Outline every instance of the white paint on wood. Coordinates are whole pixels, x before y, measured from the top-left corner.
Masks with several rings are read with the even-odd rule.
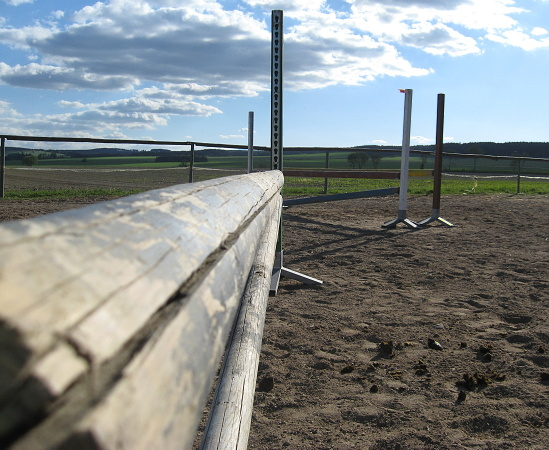
[[[86,361],[75,353],[73,348],[63,343],[59,343],[56,347],[37,363],[34,369],[33,374],[44,383],[48,390],[53,396],[57,396],[61,394],[87,370],[88,365]]]

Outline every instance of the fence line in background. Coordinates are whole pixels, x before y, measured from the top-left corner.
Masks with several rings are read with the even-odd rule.
[[[123,144],[181,146],[189,147],[191,155],[190,161],[189,182],[194,182],[194,157],[197,147],[242,150],[248,150],[248,158],[252,160],[251,164],[253,167],[253,150],[270,151],[270,147],[264,146],[257,146],[253,144],[253,135],[247,145],[185,141],[151,140],[123,139],[83,138],[71,137],[57,137],[10,135],[0,135],[1,142],[0,159],[1,168],[0,172],[0,195],[3,199],[5,192],[5,155],[7,141],[51,142],[80,143]],[[284,147],[284,152],[325,152],[326,156],[325,168],[328,169],[330,153],[347,152],[401,153],[401,148],[338,147]],[[467,158],[517,161],[517,183],[518,193],[520,189],[520,180],[525,177],[522,171],[523,162],[545,162],[549,163],[549,159],[544,158],[504,156],[477,154],[466,154],[447,152],[443,152],[443,156],[449,158]],[[433,156],[435,152],[430,150],[418,150],[410,148],[410,154]],[[324,193],[327,195],[329,174],[324,180]],[[294,175],[289,173],[296,173],[295,169],[289,169],[288,176],[307,176],[305,175]],[[250,152],[250,143],[253,148]],[[249,121],[254,119],[249,116]]]

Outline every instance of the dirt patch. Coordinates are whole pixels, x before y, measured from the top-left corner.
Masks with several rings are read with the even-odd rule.
[[[257,391],[249,448],[374,449],[421,448],[545,448],[549,439],[549,392],[548,388],[549,352],[549,197],[501,196],[451,196],[442,200],[442,216],[456,225],[452,228],[435,225],[416,232],[400,226],[387,231],[379,226],[397,215],[396,198],[369,199],[293,207],[284,212],[285,266],[324,281],[322,287],[308,287],[291,280],[282,280],[278,295],[269,302],[258,380],[270,379],[270,389]],[[430,217],[430,198],[416,197],[409,200],[408,215],[413,221]]]
[[[379,225],[396,217],[398,200],[394,197],[356,200],[292,207],[284,211],[284,254],[286,267],[325,281],[321,287],[308,287],[292,280],[282,279],[277,297],[270,299],[265,328],[249,447],[265,449],[292,448],[301,449],[494,448],[545,448],[549,439],[549,250],[549,196],[457,196],[442,198],[442,216],[457,225],[453,228],[435,225],[416,231],[402,227],[386,230]],[[83,205],[98,199],[75,201],[0,201],[1,220],[30,216]],[[408,216],[415,221],[430,216],[430,197],[414,197],[409,200]]]

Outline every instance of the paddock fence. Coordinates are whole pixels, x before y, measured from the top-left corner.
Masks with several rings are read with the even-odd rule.
[[[283,176],[278,170],[222,178],[150,191],[77,209],[0,225],[0,445],[16,449],[39,448],[191,448],[226,347],[226,354],[203,443],[203,448],[245,448],[248,437],[265,313],[281,215]]]
[[[90,143],[102,144],[182,147],[189,150],[190,160],[188,167],[168,170],[148,169],[130,169],[126,170],[108,169],[53,169],[39,168],[44,172],[49,171],[47,187],[52,188],[56,181],[67,180],[77,186],[83,185],[83,179],[93,187],[109,185],[150,189],[188,182],[200,181],[230,175],[247,173],[252,165],[254,171],[270,170],[270,147],[253,145],[253,139],[249,136],[247,145],[182,141],[165,141],[122,139],[109,139],[0,135],[2,152],[0,159],[2,164],[0,186],[0,195],[4,196],[6,175],[5,152],[7,142],[33,142]],[[311,170],[318,171],[325,170],[327,175],[323,177],[323,184],[318,184],[319,193],[329,194],[329,178],[375,178],[367,174],[374,172],[378,174],[377,179],[397,178],[398,163],[402,148],[368,147],[288,147],[284,148],[286,162],[283,170],[286,177],[286,184],[289,188],[298,180],[304,180]],[[517,181],[517,192],[520,192],[520,181],[545,181],[549,175],[549,159],[518,156],[501,156],[455,153],[444,151],[442,171],[445,178],[456,176],[483,179],[487,177],[511,177]],[[245,154],[239,159],[242,163],[220,168],[213,168],[209,165],[195,162],[195,156],[200,150],[207,149],[248,150],[248,167]],[[432,175],[435,151],[410,148],[410,154],[415,156],[410,161],[409,173],[412,178],[428,177]],[[359,160],[351,168],[350,154],[366,155],[368,161],[365,165]],[[152,183],[141,183],[139,173],[145,172],[154,174]],[[314,161],[307,160],[311,154],[324,154],[324,159],[316,157]],[[78,180],[72,181],[76,173],[80,173]],[[14,171],[10,169],[10,175],[14,176]]]

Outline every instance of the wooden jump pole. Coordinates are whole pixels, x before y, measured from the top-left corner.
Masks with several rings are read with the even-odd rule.
[[[212,404],[208,423],[205,429],[200,449],[218,449],[223,448],[246,449],[251,425],[254,395],[262,342],[263,331],[270,287],[270,276],[272,272],[280,218],[281,208],[279,204],[273,211],[273,216],[268,223],[262,237],[257,255],[251,270],[251,277],[248,283],[234,333],[219,376],[220,378]]]
[[[174,186],[45,216],[0,224],[0,336],[0,442],[8,448],[191,448],[223,354],[243,301],[252,304],[268,296],[269,284],[261,276],[274,252],[274,238],[265,243],[265,236],[276,235],[281,209],[282,172],[269,171]],[[258,330],[261,313],[254,314],[255,328],[248,331],[253,335]],[[253,392],[256,387],[249,377],[245,390]],[[226,420],[241,420],[238,415]]]
[[[381,227],[390,228],[394,228],[399,223],[403,223],[410,228],[418,228],[417,224],[407,218],[407,206],[409,167],[410,143],[411,125],[412,99],[413,89],[401,89],[400,91],[405,94],[403,129],[403,135],[401,159],[400,184],[398,217],[394,220],[384,223]]]
[[[423,226],[436,221],[448,226],[453,226],[453,224],[440,216],[441,200],[442,163],[443,161],[443,141],[444,119],[445,95],[441,93],[437,95],[437,114],[436,137],[434,168],[432,213],[430,217],[419,222],[418,225]]]

